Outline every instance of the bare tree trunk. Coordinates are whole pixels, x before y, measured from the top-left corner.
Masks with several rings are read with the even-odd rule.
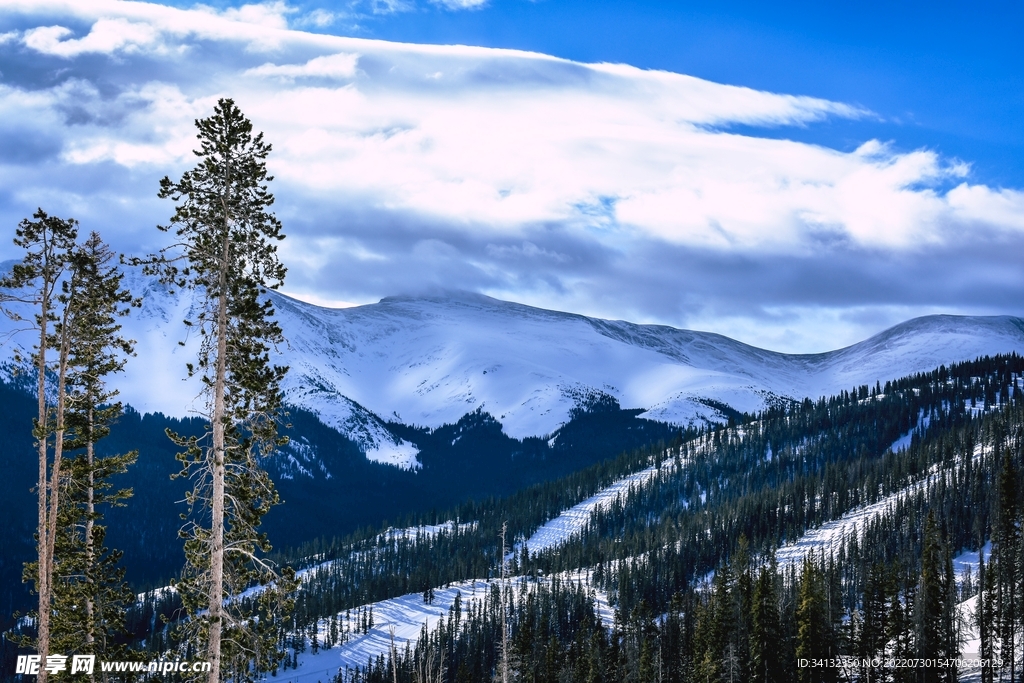
[[[94,410],[91,406],[88,411],[88,436],[86,446],[86,452],[88,473],[87,484],[86,522],[85,529],[86,580],[90,585],[93,581],[93,533],[94,521],[93,517],[95,508],[94,501],[94,461],[95,457],[93,439]],[[86,609],[86,641],[89,645],[88,651],[93,652],[92,646],[95,641],[95,623],[94,606],[92,598],[93,592],[91,587],[87,590]],[[95,680],[94,674],[90,673],[90,682]]]
[[[509,679],[508,623],[508,617],[506,605],[506,601],[508,594],[508,590],[506,574],[506,543],[507,521],[502,524],[501,539],[501,607],[502,629],[502,655],[501,659],[502,673],[502,683],[508,683]]]
[[[55,424],[54,459],[50,476],[49,508],[47,521],[46,544],[47,587],[48,593],[52,594],[54,578],[56,531],[65,426],[64,421],[66,406],[66,385],[69,348],[69,332],[70,302],[65,308],[65,312],[60,333],[57,397]],[[49,628],[46,633],[49,637]]]
[[[397,652],[394,639],[395,633],[394,623],[389,626],[389,631],[391,651],[391,657],[393,676],[393,683],[398,683],[397,674]]]
[[[38,484],[38,592],[37,651],[41,658],[41,663],[45,664],[49,651],[49,629],[50,603],[49,568],[47,563],[48,533],[47,515],[48,469],[46,420],[47,416],[45,389],[48,301],[44,291],[41,304],[40,327],[40,339],[37,363],[38,381],[37,385],[38,399],[38,453],[39,461]],[[38,683],[45,683],[47,679],[47,671],[41,665],[37,679]]]
[[[209,683],[218,683],[220,676],[221,640],[223,621],[223,604],[224,580],[223,575],[224,551],[225,471],[225,404],[227,333],[227,270],[230,254],[229,232],[225,230],[219,281],[217,323],[217,350],[215,379],[213,388],[214,396],[213,413],[211,417],[213,444],[211,518],[211,586],[209,604],[210,626],[209,643],[210,673],[208,679]]]

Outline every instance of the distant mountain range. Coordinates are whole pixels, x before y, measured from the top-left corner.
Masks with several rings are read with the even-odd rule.
[[[531,307],[464,292],[432,296],[388,297],[376,304],[330,310],[271,292],[287,340],[276,360],[292,368],[285,383],[286,401],[311,412],[359,446],[370,460],[416,470],[419,447],[395,433],[394,424],[435,429],[477,411],[490,414],[511,438],[552,437],[575,413],[612,399],[623,409],[641,409],[639,417],[681,426],[727,420],[730,411],[753,412],[776,402],[822,396],[985,355],[1024,351],[1024,319],[1013,317],[928,316],[907,321],[850,347],[819,354],[784,354],[756,348],[717,334],[599,319]],[[130,285],[145,303],[125,324],[127,335],[137,340],[137,353],[119,382],[123,400],[142,412],[161,412],[173,418],[190,414],[199,385],[183,380],[185,362],[193,354],[197,338],[188,339],[182,321],[192,303],[186,296],[172,296],[156,282],[132,274]],[[9,360],[15,345],[31,347],[31,336],[15,332],[0,353]],[[0,318],[0,335],[14,331],[13,323]]]
[[[427,297],[389,297],[374,305],[330,310],[271,293],[287,340],[277,360],[292,367],[284,386],[291,408],[288,445],[265,463],[286,503],[268,514],[265,526],[276,548],[297,552],[304,543],[410,519],[429,510],[448,510],[463,503],[508,495],[532,485],[556,479],[637,448],[673,442],[687,425],[715,423],[779,402],[823,396],[986,355],[1024,351],[1024,320],[1018,318],[933,316],[911,320],[845,349],[814,355],[788,355],[758,349],[715,334],[589,318],[459,292]],[[125,551],[125,562],[136,586],[162,585],[182,566],[177,535],[185,482],[168,478],[179,468],[164,430],[202,434],[202,422],[192,419],[199,385],[181,378],[199,340],[184,333],[190,298],[170,295],[159,283],[133,275],[130,286],[145,302],[125,323],[125,334],[137,340],[137,353],[117,383],[129,409],[100,446],[105,453],[139,449],[139,462],[117,483],[140,492],[128,507],[109,511],[109,541]],[[28,375],[16,375],[12,360],[16,347],[32,348],[33,335],[0,316],[0,465],[3,469],[0,551],[0,604],[8,613],[29,600],[20,581],[21,562],[31,559],[35,471],[31,424],[35,409]]]
[[[606,320],[545,310],[466,293],[429,297],[387,297],[376,304],[338,310],[319,308],[280,296],[276,302],[290,347],[283,353],[292,370],[287,389],[289,401],[319,414],[324,421],[368,446],[369,457],[403,462],[400,447],[376,440],[370,425],[378,418],[434,428],[479,408],[489,413],[515,438],[552,435],[574,412],[608,396],[625,408],[642,408],[641,417],[679,425],[726,421],[729,409],[750,413],[777,401],[813,398],[989,354],[1024,351],[1024,320],[1018,318],[935,316],[913,319],[848,348],[821,354],[791,355],[759,349],[716,334]]]

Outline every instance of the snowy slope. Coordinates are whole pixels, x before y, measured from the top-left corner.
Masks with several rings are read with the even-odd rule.
[[[941,469],[934,465],[928,475],[900,490],[892,493],[872,504],[859,507],[849,511],[838,518],[825,523],[817,528],[806,531],[800,538],[779,548],[776,553],[776,558],[779,564],[800,564],[809,553],[813,552],[820,557],[836,551],[840,548],[846,538],[858,533],[858,539],[863,540],[861,535],[868,524],[885,515],[891,515],[898,504],[904,499],[927,489],[942,478],[946,478],[946,483],[951,485],[951,469]],[[977,459],[983,454],[984,444],[976,444],[972,458]],[[966,570],[966,563],[962,566],[958,565],[958,573]],[[904,439],[900,439],[892,446],[894,451]]]
[[[1015,351],[1024,353],[1024,320],[1010,317],[932,316],[911,320],[846,349],[813,355],[789,355],[759,349],[716,334],[605,320],[529,307],[462,292],[422,297],[388,297],[375,304],[343,309],[326,309],[272,293],[287,341],[276,358],[292,368],[284,385],[288,401],[317,413],[324,422],[361,443],[369,459],[416,468],[416,447],[389,434],[384,419],[433,428],[452,422],[479,408],[499,419],[507,435],[518,437],[551,435],[570,418],[570,411],[606,395],[615,398],[623,408],[642,408],[645,417],[680,424],[724,418],[714,406],[716,401],[742,411],[754,411],[779,398],[816,397],[987,354]],[[137,353],[120,384],[123,399],[141,411],[183,416],[194,408],[199,385],[183,381],[184,364],[194,353],[196,338],[187,339],[182,323],[191,302],[133,273],[130,286],[145,302],[126,324],[126,332],[138,341]],[[15,345],[31,347],[32,337],[18,332],[3,345],[0,358],[10,358]],[[0,334],[13,331],[14,324],[0,318]]]
[[[745,411],[760,409],[774,397],[818,397],[857,385],[895,378],[948,363],[1001,352],[1024,351],[1024,321],[1010,317],[982,318],[935,316],[909,321],[855,346],[826,354],[788,355],[761,350],[715,334],[592,319],[462,293],[439,297],[389,297],[377,304],[338,310],[323,309],[280,297],[277,304],[290,346],[284,353],[292,369],[288,398],[318,411],[328,423],[342,427],[353,407],[343,397],[381,417],[433,428],[451,422],[480,407],[500,421],[506,433],[516,438],[550,434],[568,420],[572,409],[604,394],[614,397],[625,408],[644,408],[648,417],[683,424],[704,418],[721,419],[720,413],[700,400],[711,399]]]
[[[627,476],[617,481],[585,500],[567,509],[541,526],[523,543],[516,544],[517,552],[524,543],[530,552],[536,553],[558,547],[566,543],[585,529],[595,512],[611,507],[618,500],[624,500],[634,488],[641,488],[658,474],[658,468],[653,466]]]
[[[391,653],[393,631],[395,652],[403,653],[407,647],[414,648],[425,625],[428,631],[434,630],[442,617],[449,615],[458,594],[463,612],[485,600],[490,592],[501,585],[501,581],[477,579],[435,588],[433,603],[424,603],[422,593],[415,593],[373,603],[337,615],[340,629],[348,635],[346,642],[315,654],[308,649],[300,656],[298,668],[278,672],[278,676],[271,676],[266,680],[284,683],[309,683],[330,681],[340,671],[364,668],[369,660]],[[607,627],[611,628],[615,612],[608,602],[608,596],[600,591],[594,590],[595,604],[598,616]],[[517,575],[508,579],[508,588],[517,593],[525,586],[527,591],[532,591],[540,584],[550,583],[553,577],[534,579]],[[373,609],[374,626],[365,633],[359,632],[356,620],[361,611]],[[586,570],[556,575],[560,580],[588,585],[589,575]],[[322,618],[317,623],[319,642],[324,642],[328,633],[330,619]]]

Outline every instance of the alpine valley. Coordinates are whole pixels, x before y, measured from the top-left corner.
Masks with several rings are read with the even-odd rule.
[[[284,501],[263,524],[280,559],[303,571],[304,588],[286,640],[293,657],[275,680],[325,680],[361,666],[385,676],[384,654],[409,658],[431,643],[463,662],[466,680],[485,680],[498,665],[495,652],[474,661],[473,637],[493,642],[497,625],[486,616],[499,557],[507,557],[523,605],[515,618],[529,619],[528,592],[559,605],[541,628],[563,633],[515,644],[524,668],[529,648],[583,648],[571,661],[618,656],[627,674],[602,680],[643,680],[659,653],[604,652],[595,635],[600,627],[690,633],[688,649],[742,646],[752,653],[751,632],[696,646],[693,618],[741,588],[724,584],[699,591],[700,577],[742,575],[777,550],[791,567],[817,547],[850,554],[851,528],[869,533],[892,553],[917,553],[926,542],[924,516],[953,487],[983,477],[970,494],[985,520],[948,510],[941,523],[948,553],[983,546],[995,532],[987,518],[1005,444],[1018,437],[1011,468],[1021,459],[1016,412],[1024,362],[1024,318],[935,316],[913,319],[846,348],[819,354],[791,355],[756,348],[716,334],[549,311],[463,292],[388,297],[375,304],[330,310],[270,292],[287,342],[275,351],[275,362],[291,367],[283,388],[289,408],[288,443],[266,462]],[[113,453],[138,448],[140,459],[118,483],[136,490],[126,506],[106,512],[108,545],[123,550],[128,579],[139,592],[168,584],[183,563],[176,516],[186,490],[164,430],[201,434],[202,424],[191,415],[199,387],[182,379],[196,342],[181,324],[192,302],[132,272],[130,286],[143,302],[124,323],[137,351],[116,383],[127,410],[101,448]],[[3,318],[2,451],[0,558],[0,610],[6,618],[32,602],[19,576],[34,547],[31,375],[15,358],[31,350],[31,337]],[[131,629],[153,648],[156,620],[162,594],[137,615]],[[849,591],[851,609],[860,609],[865,577],[847,585],[833,565],[822,565],[822,577]],[[897,513],[921,521],[914,530],[884,531]],[[463,608],[481,630],[456,639]],[[397,629],[401,655],[382,630],[381,614]],[[724,655],[707,669],[719,677],[732,660]],[[974,599],[972,589],[959,580],[957,598]],[[496,535],[508,523],[505,555]],[[783,611],[778,629],[795,629]],[[551,671],[530,680],[562,680]],[[798,578],[777,589],[798,591]],[[737,659],[748,675],[753,660]]]

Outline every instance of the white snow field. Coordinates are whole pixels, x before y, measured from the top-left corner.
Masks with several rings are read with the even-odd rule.
[[[776,559],[780,566],[786,564],[800,564],[807,555],[813,551],[817,557],[837,551],[845,538],[862,532],[865,525],[887,513],[891,512],[900,500],[925,488],[938,477],[936,473],[925,479],[919,481],[904,489],[891,494],[873,504],[857,508],[846,513],[839,518],[823,524],[819,527],[808,531],[795,541],[779,548],[776,552]]]
[[[299,656],[299,668],[280,672],[269,680],[294,683],[320,681],[326,683],[340,670],[366,667],[369,658],[388,653],[391,648],[390,628],[394,627],[394,642],[398,652],[404,652],[407,643],[413,648],[425,623],[429,631],[434,628],[441,617],[446,615],[454,603],[456,594],[461,594],[463,609],[467,609],[471,603],[484,598],[492,585],[486,581],[478,580],[453,584],[447,588],[436,588],[433,602],[427,605],[421,593],[410,594],[366,605],[350,612],[351,622],[345,622],[345,613],[341,614],[341,622],[351,634],[348,642],[314,655],[308,650]],[[353,627],[362,608],[373,610],[374,625],[365,635]],[[328,632],[329,619],[319,621],[321,643]]]
[[[775,553],[778,564],[800,564],[807,555],[812,551],[819,557],[838,551],[844,539],[855,534],[861,534],[868,523],[884,515],[892,512],[897,504],[904,498],[911,496],[937,482],[942,477],[951,477],[952,469],[940,469],[937,465],[932,467],[927,476],[898,491],[891,493],[875,503],[853,509],[838,518],[806,532],[798,539],[779,548]],[[976,459],[981,455],[984,444],[976,444],[972,457]],[[901,447],[902,438],[893,445],[893,450]],[[959,567],[958,571],[966,571],[967,564]]]
[[[724,420],[723,415],[705,401],[719,401],[741,411],[755,411],[777,397],[814,398],[980,356],[1015,351],[1024,353],[1024,320],[1011,317],[930,316],[905,322],[851,347],[819,354],[789,355],[756,348],[716,334],[606,320],[540,309],[464,292],[452,292],[434,296],[385,298],[376,304],[340,309],[323,308],[271,293],[286,340],[274,360],[291,367],[284,386],[288,402],[316,413],[327,424],[357,441],[370,459],[406,468],[418,467],[416,447],[387,433],[384,419],[436,429],[480,408],[496,417],[510,437],[551,436],[570,418],[570,411],[604,395],[615,397],[623,408],[642,408],[644,417],[680,424]],[[125,324],[125,334],[137,340],[137,353],[118,382],[123,400],[141,411],[184,417],[194,408],[200,384],[183,380],[186,361],[195,355],[196,335],[187,338],[183,323],[192,301],[184,294],[172,295],[152,280],[133,272],[125,279],[144,302]],[[11,358],[16,347],[31,349],[34,337],[0,315],[0,361]]]
[[[980,659],[980,639],[975,621],[975,615],[977,607],[977,597],[975,596],[959,604],[958,609],[962,631],[963,643],[961,647],[961,658],[970,661]],[[953,559],[954,570],[958,584],[963,582],[969,572],[976,587],[978,578],[979,556],[983,553],[987,564],[991,559],[992,542],[988,542],[978,551],[965,551]],[[981,666],[964,667],[959,672],[959,680],[964,682],[981,680]]]
[[[525,544],[530,554],[555,548],[565,543],[587,526],[594,512],[609,507],[620,497],[625,498],[633,488],[642,486],[654,478],[658,470],[653,466],[619,480],[583,501],[567,509],[538,528],[528,539],[515,545],[515,549],[519,550]]]
[[[421,593],[409,594],[363,606],[349,612],[350,621],[346,621],[344,613],[339,614],[340,622],[351,632],[362,610],[372,608],[374,626],[365,633],[352,633],[349,640],[328,650],[321,649],[315,656],[311,652],[307,641],[307,651],[299,656],[299,664],[297,668],[279,672],[276,677],[268,677],[268,680],[282,683],[327,683],[341,670],[366,667],[369,659],[388,654],[392,649],[391,630],[394,629],[394,646],[399,653],[404,652],[406,647],[414,648],[425,624],[428,631],[433,630],[442,616],[447,616],[454,603],[456,595],[460,596],[463,613],[475,602],[483,601],[492,587],[500,585],[500,581],[472,580],[435,588],[433,602],[427,605]],[[595,590],[595,603],[598,615],[607,626],[611,626],[614,616],[606,595]],[[551,581],[551,577],[535,580],[518,576],[508,578],[511,590],[518,593],[525,582],[528,591],[540,583]],[[558,575],[561,580],[586,583],[588,577],[586,572]],[[323,643],[329,627],[329,619],[320,619],[318,641]]]
[[[909,321],[848,349],[815,355],[786,355],[758,349],[715,334],[605,320],[549,311],[462,292],[440,297],[390,297],[377,304],[337,310],[319,308],[282,297],[276,300],[289,345],[283,355],[292,369],[287,388],[289,401],[317,412],[326,423],[378,446],[374,459],[399,450],[390,461],[411,466],[415,455],[376,433],[377,417],[434,428],[482,408],[501,422],[506,433],[516,438],[551,435],[568,420],[572,409],[604,393],[617,399],[624,408],[643,408],[647,417],[683,425],[704,419],[722,421],[722,414],[700,400],[713,399],[745,412],[762,408],[774,397],[816,397],[982,355],[1024,350],[1024,321],[1014,318],[967,318],[936,316]]]

